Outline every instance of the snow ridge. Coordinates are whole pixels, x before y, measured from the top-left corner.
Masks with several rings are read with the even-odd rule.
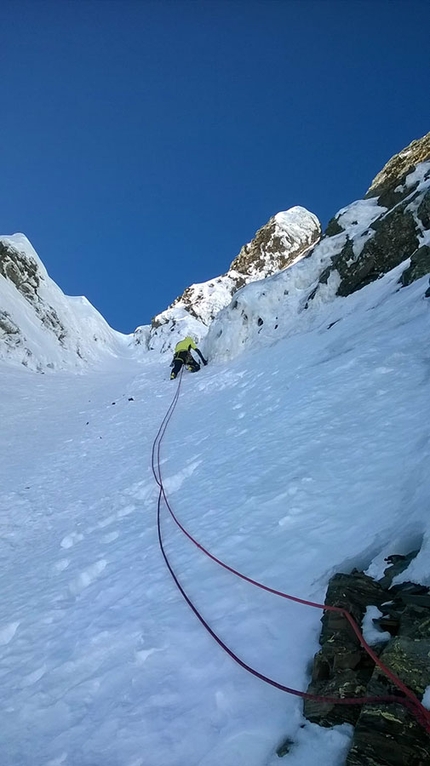
[[[0,360],[6,360],[15,365],[22,365],[36,371],[72,368],[78,371],[111,356],[127,353],[129,339],[111,328],[101,315],[85,297],[67,297],[49,276],[41,260],[24,234],[0,237]]]

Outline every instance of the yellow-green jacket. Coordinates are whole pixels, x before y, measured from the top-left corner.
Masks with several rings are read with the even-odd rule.
[[[177,353],[181,351],[188,351],[190,347],[196,351],[197,347],[193,339],[189,336],[188,336],[176,344],[175,349],[175,353]]]

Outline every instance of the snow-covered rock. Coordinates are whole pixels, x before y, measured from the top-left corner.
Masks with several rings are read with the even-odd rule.
[[[177,341],[186,334],[193,334],[200,340],[205,336],[211,323],[221,310],[230,303],[234,294],[244,285],[277,273],[301,259],[320,238],[321,228],[317,217],[303,207],[295,206],[289,210],[281,212],[270,218],[269,222],[259,229],[252,241],[243,246],[226,273],[206,282],[190,285],[169,307],[154,318],[149,329],[137,328],[136,335],[137,342],[141,342],[143,336],[148,338],[148,348],[162,351],[171,350]]]
[[[303,331],[319,321],[321,306],[350,295],[394,269],[398,269],[399,283],[406,285],[430,272],[430,133],[392,159],[376,178],[365,198],[342,208],[330,222],[325,235],[309,254],[279,273],[243,286],[235,295],[230,304],[221,311],[211,325],[205,341],[206,353],[213,359],[230,359],[247,349],[270,345],[286,336]],[[336,304],[332,312],[336,320]]]
[[[71,368],[79,369],[106,356],[125,352],[129,341],[127,337],[113,330],[85,297],[67,297],[49,276],[42,262],[26,237],[21,234],[0,237],[0,358],[36,370]]]
[[[316,242],[320,237],[321,231],[320,224],[316,216],[301,206],[296,206],[286,211],[281,212],[272,217],[266,225],[259,229],[251,242],[243,246],[239,254],[231,264],[230,269],[237,272],[244,277],[246,282],[261,279],[271,275],[289,266],[304,255]]]

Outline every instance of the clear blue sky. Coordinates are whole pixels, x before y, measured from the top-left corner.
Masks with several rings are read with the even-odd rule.
[[[338,209],[364,194],[372,179],[391,155],[430,130],[430,3],[425,0],[110,0],[0,0],[0,134],[1,140],[0,233],[24,232],[30,239],[54,279],[67,294],[85,294],[114,328],[128,333],[166,307],[188,285],[223,273],[240,248],[272,214],[299,203],[318,215],[324,225]]]

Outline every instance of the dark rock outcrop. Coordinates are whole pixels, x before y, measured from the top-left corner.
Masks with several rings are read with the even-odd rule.
[[[320,641],[322,648],[315,657],[311,682],[307,691],[312,694],[328,697],[359,697],[366,696],[366,688],[373,672],[374,664],[360,644],[349,623],[343,615],[328,611],[323,614]],[[368,605],[380,605],[388,598],[383,588],[361,572],[354,572],[350,575],[337,574],[330,580],[325,603],[334,606],[346,609],[360,626]],[[311,722],[326,726],[330,726],[346,722],[353,724],[357,721],[360,711],[358,705],[344,706],[305,700],[304,705],[304,714]]]
[[[427,249],[423,236],[430,228],[430,132],[424,137],[413,142],[390,160],[376,177],[361,203],[355,203],[339,212],[329,223],[322,242],[343,234],[345,239],[334,250],[330,265],[320,274],[319,285],[325,284],[332,272],[339,272],[337,295],[345,297],[377,279],[410,257],[411,263],[401,280],[402,284],[406,285],[430,272],[430,266]],[[373,220],[363,226],[358,225],[364,213],[359,204],[365,205],[365,201],[374,206]],[[309,302],[317,293],[319,288],[313,288],[309,295]],[[357,220],[349,213],[353,208],[356,212]]]
[[[402,285],[406,286],[430,272],[430,246],[424,245],[417,249],[412,255],[410,265],[402,274],[400,280]]]
[[[271,217],[267,223],[257,231],[253,240],[242,247],[238,255],[231,264],[229,271],[238,272],[242,277],[242,282],[237,285],[237,290],[251,278],[265,278],[291,265],[297,258],[301,256],[319,240],[321,233],[317,219],[305,210],[293,207],[293,211],[303,210],[301,217],[303,222],[301,227],[296,223],[288,223],[287,213]],[[285,215],[285,220],[281,217]]]
[[[339,255],[333,260],[332,267],[337,269],[341,277],[341,281],[336,294],[346,296],[370,283],[401,263],[415,252],[419,244],[418,235],[418,228],[412,213],[405,211],[406,203],[402,203],[372,225],[375,232],[365,244],[359,256],[351,258],[351,245],[349,241]]]
[[[409,194],[413,189],[406,190],[405,185],[405,180],[410,173],[419,163],[430,160],[430,132],[424,136],[411,142],[407,147],[391,158],[377,175],[373,181],[364,198],[378,197],[380,206],[391,208]],[[418,184],[415,181],[415,189]]]
[[[385,646],[381,643],[372,648],[381,659],[420,700],[430,683],[430,589],[415,583],[407,582],[392,586],[393,578],[405,570],[418,551],[413,551],[408,556],[398,555],[388,557],[388,565],[380,582],[376,582],[361,572],[354,571],[351,575],[337,574],[330,581],[326,598],[326,604],[346,608],[360,625],[366,608],[371,605],[379,607],[384,616],[374,620],[375,625],[391,633],[392,639]],[[326,704],[305,700],[303,713],[311,721],[326,727],[346,722],[356,726],[352,744],[344,766],[424,766],[430,763],[430,736],[404,704],[379,702],[361,706]],[[323,615],[320,642],[322,647],[315,657],[312,678],[308,691],[326,697],[370,697],[399,696],[399,690],[373,662],[360,644],[345,618],[339,614],[328,612]]]

